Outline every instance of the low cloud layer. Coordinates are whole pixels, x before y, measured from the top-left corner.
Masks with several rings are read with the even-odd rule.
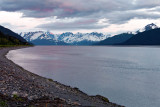
[[[151,0],[149,1],[143,0],[94,0],[45,0],[1,0],[0,3],[0,11],[15,12],[21,12],[23,13],[23,17],[42,18],[47,18],[55,16],[59,19],[63,21],[66,18],[74,19],[77,18],[77,21],[73,20],[68,22],[57,22],[45,23],[42,25],[37,26],[37,27],[51,30],[52,29],[57,29],[61,30],[66,29],[99,29],[104,27],[104,25],[102,25],[96,24],[102,19],[106,19],[108,24],[122,24],[136,18],[139,19],[156,19],[160,18],[160,0]]]
[[[61,22],[59,21],[50,23],[44,24],[37,26],[37,28],[42,28],[48,30],[54,30],[52,29],[57,30],[68,30],[72,29],[70,30],[86,29],[101,29],[107,26],[108,25],[103,25],[99,24],[97,20],[93,19],[77,19],[79,20],[69,21],[65,21]]]

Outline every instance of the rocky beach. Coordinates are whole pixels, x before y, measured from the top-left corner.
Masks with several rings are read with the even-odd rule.
[[[73,88],[69,86],[66,86],[58,82],[51,79],[45,78],[32,73],[28,71],[17,65],[8,59],[7,59],[5,55],[11,50],[22,48],[25,48],[23,47],[12,47],[8,48],[0,48],[0,106],[5,107],[31,107],[29,106],[38,107],[73,107],[71,106],[80,107],[94,107],[122,107],[122,106],[109,102],[109,100],[108,99],[104,97],[99,95],[95,96],[90,96],[84,93],[77,88]]]

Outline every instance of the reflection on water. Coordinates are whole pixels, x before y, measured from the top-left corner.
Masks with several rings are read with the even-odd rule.
[[[109,98],[113,102],[124,105],[128,107],[159,107],[160,103],[160,56],[159,58],[160,53],[160,49],[152,47],[88,47],[82,46],[78,47],[74,46],[37,46],[34,47],[16,50],[10,51],[7,56],[16,63],[28,70],[32,72],[48,78],[51,78],[64,84],[79,88],[83,91],[91,95],[101,94]]]

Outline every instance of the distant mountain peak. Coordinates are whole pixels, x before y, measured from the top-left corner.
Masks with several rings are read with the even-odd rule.
[[[139,32],[142,32],[150,30],[159,28],[156,24],[152,23],[147,25],[144,27],[144,28],[139,30]]]
[[[132,33],[132,34],[136,34],[147,31],[159,28],[156,24],[152,23],[147,25],[143,28],[138,30],[139,31],[133,32]]]
[[[146,31],[159,28],[156,24],[152,23],[147,25],[146,24],[145,29]]]

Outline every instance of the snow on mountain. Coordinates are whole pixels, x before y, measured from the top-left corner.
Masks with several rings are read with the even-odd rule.
[[[147,25],[143,28],[138,30],[139,31],[133,32],[131,33],[133,34],[137,34],[145,31],[149,31],[150,30],[159,28],[156,24],[152,23]]]
[[[55,41],[58,42],[63,42],[69,44],[77,43],[85,41],[92,42],[96,42],[101,41],[107,38],[109,36],[107,35],[103,35],[105,34],[95,32],[89,33],[79,33],[73,34],[72,32],[68,32],[60,34],[54,34],[50,32],[36,31],[38,32],[24,32],[19,34],[28,41],[31,42],[35,40],[37,41],[38,40],[50,40],[51,42],[51,39],[54,43]]]
[[[102,41],[108,38],[109,37],[111,36],[109,35],[95,32],[89,33],[79,33],[79,32],[75,34],[74,34],[71,32],[67,32],[60,34],[54,34],[48,31],[46,32],[40,31],[36,31],[38,32],[24,32],[20,33],[21,36],[29,42],[33,43],[34,44],[35,42],[41,45],[45,42],[45,44],[49,43],[50,44],[63,44],[67,45],[65,44],[74,45],[87,45],[85,44],[89,45],[92,44],[96,42]],[[126,33],[131,34],[135,35],[142,32],[150,30],[159,28],[158,26],[153,23],[147,25],[143,28],[138,30],[138,31],[132,32],[128,32]]]
[[[38,32],[40,33],[37,33],[30,37],[32,38],[29,39],[33,40],[37,39],[39,36],[40,35],[44,34],[42,32]]]
[[[49,32],[38,31],[36,32],[23,32],[19,34],[28,41],[32,41],[38,39],[54,39],[54,35]]]
[[[71,43],[84,41],[88,41],[97,42],[103,40],[107,38],[107,35],[103,35],[102,33],[92,32],[94,33],[77,33],[75,34],[71,33],[66,35],[68,36],[63,36],[67,34],[64,34],[60,35],[64,37],[63,38],[62,40],[67,43]]]

